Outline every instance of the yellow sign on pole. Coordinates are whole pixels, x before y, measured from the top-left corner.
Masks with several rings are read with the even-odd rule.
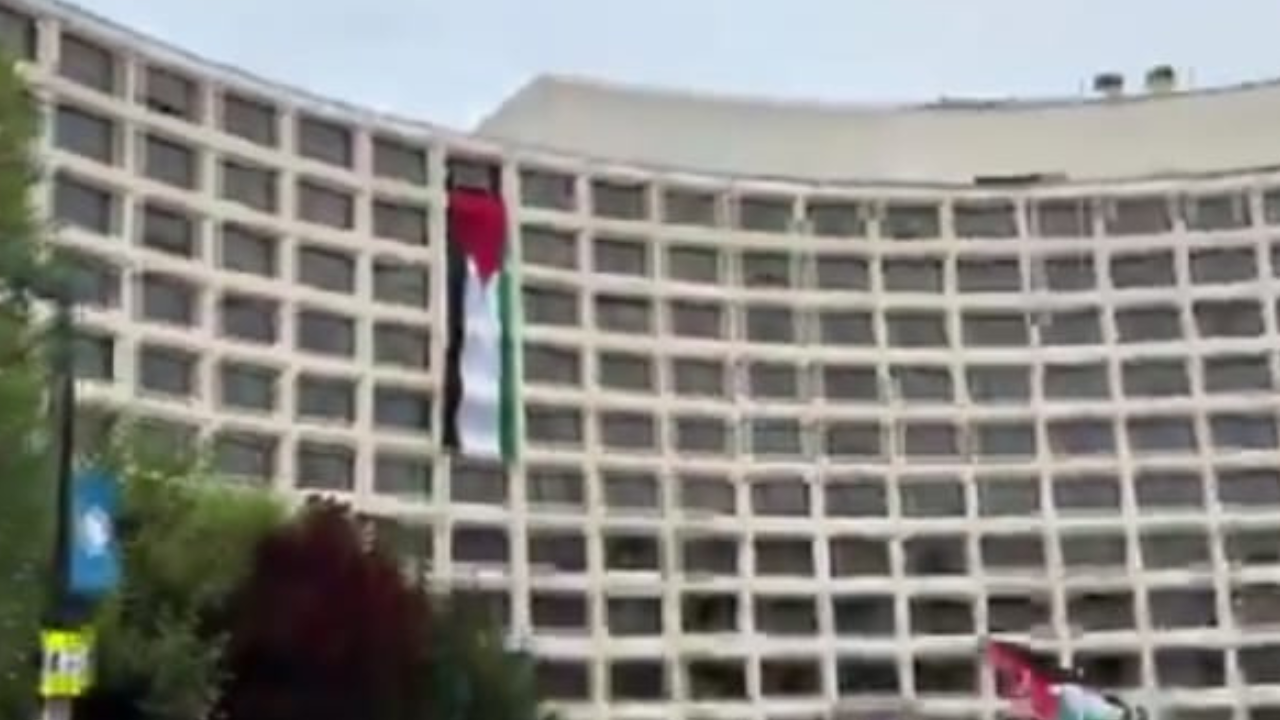
[[[47,630],[42,633],[42,643],[43,659],[40,682],[40,694],[42,698],[74,698],[83,695],[91,683],[93,634],[88,630]]]

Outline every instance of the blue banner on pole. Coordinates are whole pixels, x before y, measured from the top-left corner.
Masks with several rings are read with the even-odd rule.
[[[68,573],[68,590],[70,594],[83,600],[96,601],[113,591],[120,581],[120,562],[115,530],[115,521],[118,499],[118,483],[116,478],[106,471],[98,469],[85,469],[73,476],[71,512],[67,525]]]

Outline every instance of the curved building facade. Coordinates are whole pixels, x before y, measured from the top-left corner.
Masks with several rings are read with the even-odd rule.
[[[126,416],[168,443],[208,442],[220,474],[290,492],[331,492],[388,521],[435,577],[487,606],[535,654],[543,688],[572,718],[774,720],[846,716],[900,707],[927,718],[993,718],[1000,707],[976,649],[979,636],[1011,637],[1054,655],[1165,718],[1275,718],[1280,711],[1280,435],[1277,428],[1277,325],[1280,313],[1280,89],[1270,86],[1067,103],[950,103],[914,108],[847,108],[701,98],[560,79],[535,80],[471,134],[376,115],[274,85],[190,56],[63,5],[4,0],[0,40],[21,54],[45,113],[46,210],[60,225],[55,241],[79,266],[84,443]],[[441,401],[445,386],[448,187],[480,186],[504,199],[517,294],[520,455],[507,466],[453,457],[443,449]]]

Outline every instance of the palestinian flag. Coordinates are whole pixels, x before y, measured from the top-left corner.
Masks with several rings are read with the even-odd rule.
[[[514,366],[515,339],[513,318],[514,282],[509,265],[506,210],[500,196],[476,189],[456,188],[449,192],[447,219],[447,340],[444,397],[444,445],[465,456],[510,461],[516,456],[518,404]]]
[[[1018,716],[1038,720],[1127,720],[1131,714],[1129,708],[1119,701],[1079,682],[1074,673],[1046,664],[1035,658],[1029,650],[1010,643],[989,642],[986,649],[987,657],[995,672],[999,697],[1012,701],[1014,711]]]

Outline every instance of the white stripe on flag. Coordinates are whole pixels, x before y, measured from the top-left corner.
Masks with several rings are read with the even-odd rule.
[[[462,390],[456,418],[456,426],[462,452],[466,455],[501,458],[502,371],[502,324],[499,293],[500,277],[496,274],[491,276],[487,285],[482,285],[474,263],[468,260],[463,307],[464,335],[459,367]]]

